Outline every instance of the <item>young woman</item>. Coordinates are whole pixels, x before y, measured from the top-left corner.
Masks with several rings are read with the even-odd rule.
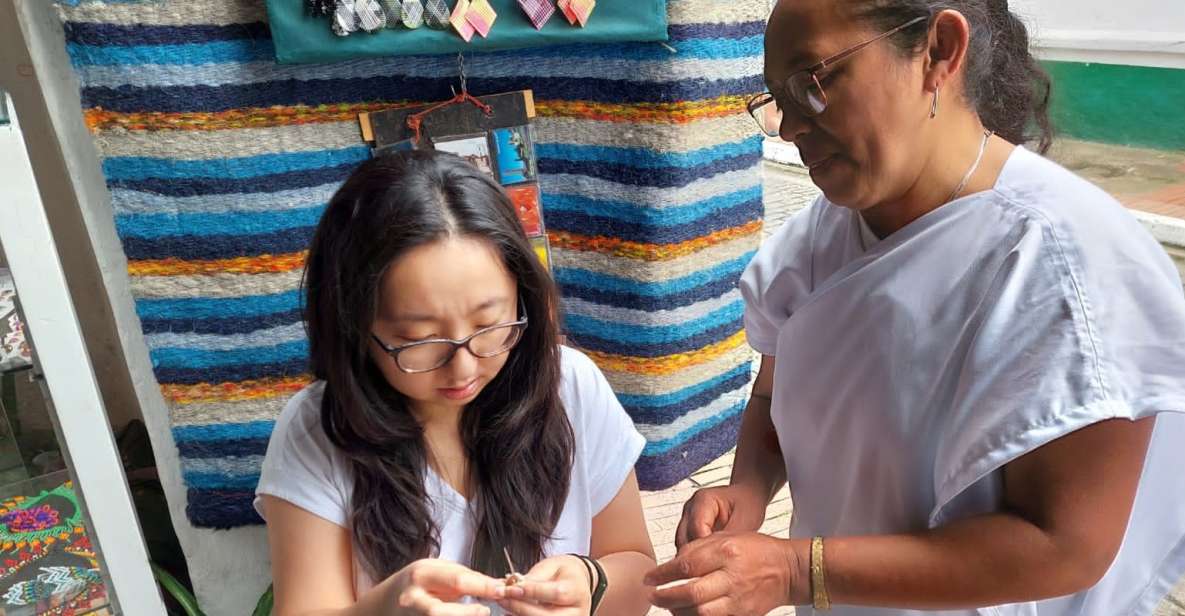
[[[455,155],[417,151],[365,162],[340,188],[322,217],[309,253],[305,279],[306,317],[314,382],[292,398],[276,424],[257,491],[257,508],[267,520],[278,615],[347,614],[455,616],[492,614],[587,616],[599,606],[601,614],[642,615],[649,607],[640,576],[655,564],[632,468],[644,444],[598,368],[584,355],[558,344],[555,287],[524,235],[509,200],[494,181]],[[526,581],[507,585],[508,558]]]

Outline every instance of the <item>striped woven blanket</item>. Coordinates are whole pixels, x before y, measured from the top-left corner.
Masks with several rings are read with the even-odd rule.
[[[260,0],[162,0],[149,3],[84,3],[61,8],[69,51],[82,88],[83,110],[102,160],[119,236],[128,259],[131,287],[161,392],[167,404],[188,492],[188,515],[195,526],[223,528],[259,522],[250,501],[273,421],[289,397],[307,382],[307,345],[300,320],[298,287],[305,249],[325,203],[352,168],[368,156],[355,121],[358,112],[448,98],[457,73],[455,56],[370,59],[327,65],[277,66]],[[536,129],[544,208],[570,339],[597,360],[648,442],[637,471],[644,488],[666,488],[733,446],[751,366],[742,331],[738,276],[756,248],[761,225],[760,140],[742,108],[745,97],[761,89],[761,36],[767,0],[669,0],[670,50],[659,43],[591,45],[477,54],[467,58],[468,85],[475,95],[532,88],[539,112]]]

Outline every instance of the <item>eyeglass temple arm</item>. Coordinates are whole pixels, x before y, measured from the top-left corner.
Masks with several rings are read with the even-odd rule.
[[[832,56],[822,60],[808,70],[812,73],[823,69],[830,65],[837,63],[874,43],[897,33],[920,22],[929,19],[925,16],[920,16],[871,39],[844,50]]]

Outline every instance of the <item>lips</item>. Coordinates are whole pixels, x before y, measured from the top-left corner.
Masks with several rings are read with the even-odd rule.
[[[835,158],[835,155],[829,155],[824,157],[813,158],[803,157],[804,164],[807,168],[812,170],[825,165]]]
[[[452,388],[442,388],[438,389],[442,396],[451,400],[462,400],[471,396],[476,393],[478,381],[476,379],[463,386]]]

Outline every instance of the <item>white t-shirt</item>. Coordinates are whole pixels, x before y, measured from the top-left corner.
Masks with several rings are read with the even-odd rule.
[[[569,493],[552,538],[544,547],[544,554],[589,553],[592,519],[614,499],[640,455],[645,442],[620,404],[598,367],[584,353],[562,346],[560,395],[575,434],[575,451]],[[256,492],[255,508],[264,516],[259,497],[264,494],[283,499],[334,524],[348,528],[353,479],[345,459],[324,433],[319,417],[324,382],[315,382],[296,394],[281,413],[272,434]],[[424,478],[434,525],[440,530],[440,558],[468,565],[474,533],[472,516],[467,515],[467,500],[429,469]],[[355,591],[360,595],[374,585],[355,560]]]
[[[1129,212],[1099,189],[1037,154],[1017,147],[993,188],[946,204],[881,240],[868,236],[857,213],[821,199],[789,220],[760,250],[742,277],[747,335],[755,350],[776,358],[771,414],[785,459],[795,505],[793,536],[844,536],[918,531],[1001,508],[1003,465],[1063,435],[1104,419],[1158,417],[1129,528],[1116,562],[1098,585],[1082,593],[1049,601],[946,613],[1077,615],[1149,614],[1185,570],[1185,335],[1185,296],[1176,269],[1159,245]],[[898,616],[912,611],[838,606],[832,614]]]

